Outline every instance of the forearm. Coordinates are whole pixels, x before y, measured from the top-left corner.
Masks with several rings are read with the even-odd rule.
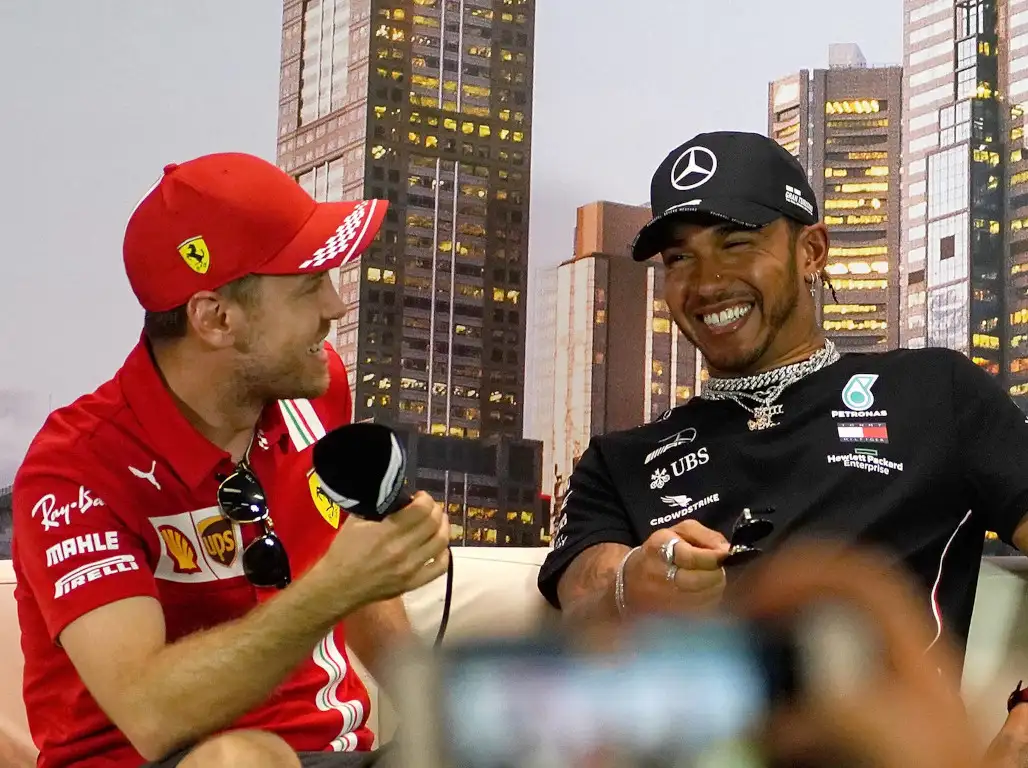
[[[265,701],[277,686],[303,661],[344,615],[358,605],[335,590],[331,604],[322,597],[328,594],[314,571],[242,618],[186,637],[163,647],[127,687],[125,694],[134,712],[145,713],[135,725],[140,732],[130,735],[136,748],[148,759],[157,759],[229,725]]]
[[[379,684],[388,687],[390,675],[387,667],[391,651],[397,647],[415,641],[415,636],[401,597],[390,600],[368,604],[348,616],[345,622],[347,644],[360,661]]]
[[[629,547],[617,544],[601,544],[588,549],[576,558],[567,569],[561,580],[558,591],[562,609],[562,617],[566,627],[578,629],[619,620],[615,595],[615,584],[618,570],[624,557],[630,551]]]

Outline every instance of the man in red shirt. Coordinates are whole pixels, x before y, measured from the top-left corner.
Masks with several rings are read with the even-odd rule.
[[[446,572],[449,526],[441,507],[425,494],[382,523],[363,521],[324,507],[296,474],[306,481],[312,444],[326,432],[351,420],[351,396],[342,362],[324,339],[345,310],[328,271],[359,256],[375,237],[387,210],[384,201],[318,204],[276,166],[246,154],[217,154],[170,166],[136,207],[125,230],[124,257],[130,285],[145,311],[143,338],[111,381],[50,416],[32,444],[14,483],[14,562],[25,665],[24,695],[41,768],[138,767],[151,760],[164,768],[369,765],[374,762],[367,693],[348,662],[347,644],[374,673],[381,673],[382,650],[411,632],[399,596]],[[295,481],[281,488],[281,474]]]

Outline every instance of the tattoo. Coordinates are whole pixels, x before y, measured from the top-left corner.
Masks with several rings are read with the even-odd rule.
[[[620,544],[602,543],[591,547],[576,557],[566,569],[558,584],[557,591],[561,606],[566,610],[587,598],[595,598],[606,594],[613,584],[618,566],[630,548]]]

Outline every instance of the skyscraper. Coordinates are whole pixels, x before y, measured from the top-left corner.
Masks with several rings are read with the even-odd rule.
[[[832,238],[827,269],[838,300],[827,291],[820,297],[823,329],[843,351],[882,351],[899,346],[899,269],[901,206],[902,69],[897,66],[869,67],[857,45],[831,45],[828,69],[804,70],[769,84],[768,134],[796,156],[806,170]]]
[[[533,0],[284,0],[278,162],[319,200],[367,197],[388,199],[391,207],[378,242],[356,263],[343,267],[338,277],[341,294],[351,308],[336,329],[335,344],[347,365],[355,395],[355,418],[405,425],[430,434],[470,438],[493,435],[521,436],[522,418],[532,88]]]
[[[554,365],[552,453],[559,480],[566,480],[593,435],[635,427],[653,420],[669,408],[685,403],[696,391],[702,363],[697,351],[679,332],[663,299],[663,266],[653,261],[635,263],[627,251],[635,234],[651,217],[650,208],[600,202],[579,208],[574,258],[560,265],[557,276],[556,352]]]
[[[959,350],[998,377],[1023,409],[1028,405],[1028,243],[1028,163],[1024,157],[1024,103],[1028,96],[1028,2],[1024,0],[905,0],[904,34],[907,78],[905,222],[904,233],[906,288],[902,336],[907,346],[944,345]]]
[[[558,265],[537,268],[532,284],[532,300],[534,304],[531,357],[531,378],[526,378],[526,400],[533,404],[525,417],[525,438],[543,441],[542,489],[545,494],[552,494],[554,490],[555,475],[553,465],[553,451],[552,432],[554,412],[553,392],[556,370],[557,351],[556,346],[557,292]],[[529,391],[534,397],[527,398]]]

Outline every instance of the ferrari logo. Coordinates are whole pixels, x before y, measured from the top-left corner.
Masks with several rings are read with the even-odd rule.
[[[326,493],[317,474],[313,470],[308,474],[309,486],[313,501],[320,514],[333,528],[338,529],[340,522],[341,510],[338,504],[333,501]]]
[[[210,254],[207,245],[202,236],[197,236],[187,240],[178,246],[178,251],[187,265],[195,272],[202,275],[207,273],[210,265]]]

